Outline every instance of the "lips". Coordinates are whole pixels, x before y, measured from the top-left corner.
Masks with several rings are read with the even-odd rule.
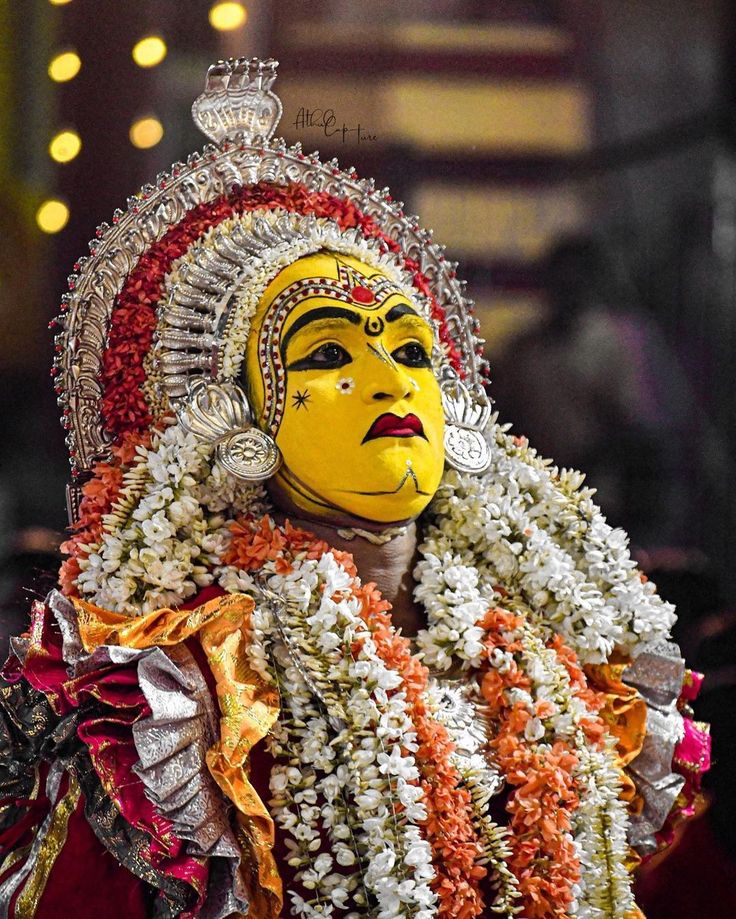
[[[376,419],[363,439],[363,443],[381,437],[394,437],[407,438],[417,436],[426,438],[422,423],[416,415],[411,414],[401,417],[391,413],[385,413]]]

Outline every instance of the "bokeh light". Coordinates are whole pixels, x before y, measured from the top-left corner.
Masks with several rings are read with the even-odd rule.
[[[44,233],[53,234],[62,230],[66,225],[68,221],[70,212],[68,206],[62,201],[58,199],[47,199],[39,207],[36,213],[36,221],[38,226]]]
[[[65,51],[54,56],[50,62],[48,68],[48,73],[51,79],[57,82],[65,82],[71,80],[78,74],[81,67],[81,60],[78,54],[74,51]]]
[[[72,1],[70,0],[50,0],[48,1],[52,4],[50,5],[62,6],[67,4]]]
[[[77,156],[81,149],[82,144],[80,136],[73,130],[67,129],[57,133],[50,142],[49,147],[49,153],[53,160],[60,163],[66,163],[71,161]]]
[[[238,2],[217,2],[211,8],[209,14],[209,21],[213,28],[222,31],[234,30],[241,27],[245,24],[247,17],[247,12],[244,6]]]
[[[131,126],[129,133],[131,143],[136,147],[142,149],[150,148],[159,143],[163,136],[164,130],[160,121],[153,114],[136,119]]]
[[[132,49],[132,53],[133,59],[138,66],[145,68],[153,67],[159,64],[166,57],[167,51],[167,45],[161,36],[157,35],[148,35],[138,41]]]

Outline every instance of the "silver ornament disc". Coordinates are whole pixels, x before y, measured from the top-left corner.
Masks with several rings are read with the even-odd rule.
[[[453,468],[461,472],[479,474],[485,471],[490,464],[491,454],[489,446],[481,432],[451,424],[446,424],[444,437],[445,457],[448,464]]]
[[[218,459],[224,468],[236,477],[246,481],[255,482],[263,481],[274,475],[281,463],[281,454],[272,438],[258,428],[253,427],[245,431],[237,432],[218,445],[217,452]]]

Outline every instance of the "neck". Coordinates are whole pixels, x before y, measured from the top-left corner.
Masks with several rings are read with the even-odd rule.
[[[340,534],[341,527],[313,520],[300,519],[290,515],[292,524],[313,533],[333,548],[352,554],[363,583],[374,582],[386,600],[392,604],[392,617],[394,625],[407,637],[413,636],[426,625],[426,618],[422,609],[415,604],[413,597],[414,582],[412,573],[417,560],[417,529],[415,521],[406,524],[405,529],[389,541],[382,544],[375,544],[359,536],[350,539]]]

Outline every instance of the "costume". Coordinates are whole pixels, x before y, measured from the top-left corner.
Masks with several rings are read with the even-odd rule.
[[[55,372],[76,480],[68,496],[74,526],[58,590],[34,606],[31,631],[14,642],[3,694],[1,911],[8,916],[51,915],[62,901],[84,916],[84,898],[70,892],[70,850],[87,852],[86,871],[104,870],[114,897],[106,907],[129,916],[438,916],[621,917],[636,915],[629,872],[639,855],[657,849],[694,801],[708,756],[707,732],[686,716],[697,685],[668,636],[674,613],[634,567],[622,532],[607,526],[578,473],[557,469],[492,418],[476,324],[452,263],[386,191],[271,137],[282,108],[272,90],[276,63],[237,60],[211,67],[205,92],[194,104],[194,118],[215,143],[142,190],[97,236],[64,297]],[[352,557],[278,514],[295,509],[306,519],[326,519],[351,537],[391,541],[418,517],[421,529],[413,595],[428,620],[413,644],[393,627],[389,603],[359,575]]]

